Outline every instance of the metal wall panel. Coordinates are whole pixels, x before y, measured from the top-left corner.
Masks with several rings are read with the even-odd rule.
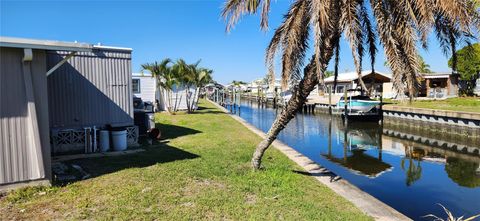
[[[46,76],[46,56],[44,50],[33,50],[33,62],[22,62],[23,56],[23,49],[1,47],[0,50],[0,190],[2,185],[41,179],[50,179],[50,150],[48,116],[48,102]]]
[[[94,49],[94,52],[79,52],[48,77],[49,114],[51,128],[78,128],[96,126],[104,127],[108,124],[119,125],[133,125],[133,107],[131,85],[131,52],[126,50]],[[47,51],[47,67],[50,68],[63,59],[69,53],[58,51]]]

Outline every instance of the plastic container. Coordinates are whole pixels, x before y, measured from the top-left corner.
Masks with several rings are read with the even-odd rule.
[[[100,152],[107,152],[110,148],[110,132],[107,130],[100,130],[99,135],[99,144]]]
[[[112,146],[114,151],[122,151],[127,149],[127,131],[125,130],[121,130],[117,131],[111,131],[112,143],[113,144]]]

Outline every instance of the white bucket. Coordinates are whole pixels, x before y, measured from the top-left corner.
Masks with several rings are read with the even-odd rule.
[[[110,140],[109,133],[111,133],[107,130],[100,130],[99,135],[99,143],[100,151],[103,152],[107,152],[110,148]]]
[[[121,130],[123,131],[111,131],[112,140],[113,146],[113,150],[116,151],[122,151],[127,149],[127,134],[126,130]]]

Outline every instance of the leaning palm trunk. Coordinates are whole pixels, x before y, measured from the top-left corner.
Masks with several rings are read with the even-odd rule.
[[[190,90],[190,86],[187,86],[185,93],[186,93],[186,98],[187,112],[190,113],[191,111],[191,99]]]
[[[196,106],[198,101],[197,97],[198,95],[197,91],[198,89],[198,85],[195,89],[195,91],[192,98],[191,105],[191,111],[193,112],[195,110],[195,106]]]
[[[170,113],[172,113],[172,91],[170,89],[166,89],[166,88],[164,89],[166,93],[167,107],[167,111]]]
[[[370,93],[364,82],[362,78],[362,76],[361,71],[358,75],[358,81],[361,87],[362,91],[364,91],[364,92],[368,94],[366,95],[370,95]]]
[[[306,67],[304,71],[304,78],[300,82],[295,88],[291,98],[288,102],[286,106],[277,117],[272,126],[268,132],[265,139],[260,143],[258,145],[253,155],[252,162],[251,161],[253,169],[259,169],[261,165],[261,160],[265,152],[275,139],[276,139],[278,135],[295,115],[303,106],[307,98],[310,93],[318,83],[318,81],[315,64],[315,59],[312,58],[310,62]],[[321,61],[330,60],[333,53],[331,49],[326,53],[324,54],[325,58]],[[322,75],[326,68],[326,64],[321,64]]]
[[[179,94],[178,89],[175,93],[175,102],[173,111],[176,112],[177,112],[179,107],[180,107],[182,98],[183,96],[183,94],[180,94],[180,97],[178,97],[178,92]]]
[[[183,98],[183,94],[180,94],[180,96],[176,106],[175,111],[178,111],[181,105],[182,99]]]
[[[176,112],[177,106],[178,96],[178,92],[179,91],[175,92],[175,101],[173,109],[173,112]]]

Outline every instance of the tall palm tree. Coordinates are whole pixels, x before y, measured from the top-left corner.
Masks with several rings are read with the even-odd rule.
[[[419,84],[416,76],[419,69],[416,46],[419,41],[426,48],[429,34],[433,30],[445,52],[451,51],[456,64],[455,48],[461,39],[471,39],[479,24],[477,13],[474,0],[314,0],[294,0],[281,25],[277,28],[271,41],[266,50],[266,63],[270,74],[274,75],[274,58],[277,53],[281,53],[282,67],[281,75],[283,88],[286,88],[289,81],[294,82],[301,79],[294,87],[294,92],[286,107],[276,119],[266,137],[257,147],[252,159],[252,166],[257,169],[260,167],[261,159],[265,151],[276,138],[278,134],[294,116],[297,110],[301,108],[309,94],[317,84],[323,85],[324,74],[330,60],[335,56],[335,76],[338,76],[338,64],[340,48],[340,38],[343,34],[349,42],[357,74],[362,70],[362,60],[366,52],[369,54],[373,71],[377,49],[377,37],[383,47],[389,64],[392,70],[394,87],[400,95],[407,89],[412,100]],[[271,0],[226,0],[222,14],[227,22],[227,32],[231,29],[244,14],[254,14],[261,10],[261,26],[264,30],[268,29],[268,16]],[[304,63],[309,42],[313,42],[313,54],[305,67]],[[313,41],[310,41],[309,36],[313,36]],[[457,70],[454,64],[452,70]]]
[[[171,102],[172,90],[174,85],[178,83],[178,80],[176,75],[173,71],[171,66],[168,65],[172,62],[168,57],[160,62],[147,63],[141,65],[142,70],[146,70],[150,72],[155,79],[156,77],[157,87],[162,88],[165,92],[167,96],[167,111],[171,113],[173,110],[170,108],[172,107]]]

